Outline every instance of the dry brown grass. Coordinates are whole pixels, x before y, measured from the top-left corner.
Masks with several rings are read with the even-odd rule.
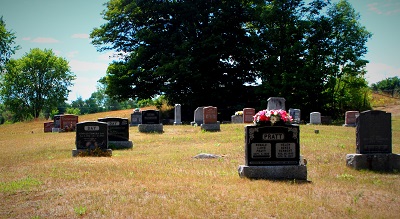
[[[397,218],[400,214],[400,173],[380,173],[368,171],[356,171],[345,166],[345,154],[355,153],[355,129],[349,127],[327,126],[301,126],[301,152],[308,161],[308,178],[312,183],[300,183],[289,181],[252,180],[239,178],[237,171],[238,166],[244,163],[244,124],[221,124],[221,132],[202,132],[199,127],[183,126],[164,126],[164,134],[149,134],[139,133],[136,127],[130,127],[130,138],[135,146],[130,150],[114,150],[112,158],[102,157],[72,157],[72,150],[75,146],[75,133],[43,133],[43,120],[0,126],[0,200],[0,218]],[[133,110],[125,110],[84,116],[80,116],[80,121],[91,120],[108,116],[128,117]],[[393,153],[400,153],[400,117],[393,117]],[[191,157],[203,152],[224,155],[221,159],[198,160]],[[314,129],[319,129],[320,134],[315,134]]]

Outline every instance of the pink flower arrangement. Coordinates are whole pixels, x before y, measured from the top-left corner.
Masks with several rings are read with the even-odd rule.
[[[263,124],[271,123],[271,125],[273,125],[277,122],[283,121],[281,122],[285,123],[289,123],[292,121],[292,117],[284,110],[280,109],[278,110],[262,110],[255,114],[253,122],[258,125]]]

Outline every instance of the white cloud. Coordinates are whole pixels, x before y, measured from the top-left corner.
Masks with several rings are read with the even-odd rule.
[[[32,39],[29,37],[23,37],[22,40],[25,41],[30,41]]]
[[[43,43],[58,43],[59,41],[53,38],[39,37],[38,37],[34,39],[30,42]]]
[[[400,13],[400,2],[396,2],[392,0],[388,0],[377,3],[377,2],[369,4],[368,5],[369,10],[374,12],[377,14],[392,15]]]
[[[70,37],[74,38],[83,39],[88,39],[89,38],[89,34],[74,34]]]
[[[391,77],[400,76],[400,68],[396,68],[383,63],[368,63],[366,67],[367,71],[366,78],[369,83],[370,84],[378,82]]]
[[[79,51],[70,51],[72,52],[68,52],[67,55],[68,58],[74,58],[78,53],[79,55]]]

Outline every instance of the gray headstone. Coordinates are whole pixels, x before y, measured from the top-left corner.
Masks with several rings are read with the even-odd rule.
[[[310,113],[310,124],[321,124],[321,113],[317,112],[314,112]]]
[[[181,117],[181,105],[179,104],[175,104],[175,113],[174,118],[175,116],[174,120],[175,118],[174,122],[174,125],[180,125],[182,124]]]
[[[268,103],[267,110],[276,110],[280,109],[285,110],[285,99],[281,97],[271,97],[269,98],[268,99]]]
[[[290,108],[289,111],[289,115],[292,117],[293,123],[297,123],[297,124],[301,122],[301,111],[300,109],[296,109]]]
[[[194,112],[194,122],[190,123],[193,125],[197,124],[199,127],[202,123],[203,125],[203,111],[204,107],[198,107]]]
[[[130,126],[137,126],[142,123],[142,113],[140,111],[136,110],[131,114],[131,122]]]
[[[129,141],[129,126],[128,119],[126,118],[110,117],[106,117],[108,118],[99,118],[98,121],[100,122],[104,122],[108,124],[108,140],[111,141]]]
[[[357,118],[356,135],[356,145],[357,147],[356,152],[360,154],[379,153],[392,153],[392,135],[391,114],[383,111],[375,110],[371,110],[369,111],[365,111],[359,114]]]

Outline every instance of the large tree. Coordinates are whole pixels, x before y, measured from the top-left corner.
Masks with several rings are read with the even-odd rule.
[[[0,93],[5,105],[15,114],[16,120],[22,120],[31,117],[37,118],[43,110],[50,111],[57,108],[57,106],[67,100],[68,95],[70,91],[68,88],[72,85],[72,81],[75,79],[75,75],[71,72],[68,61],[55,55],[52,50],[41,50],[37,49],[32,49],[21,58],[16,60],[11,59],[6,65],[5,71],[0,80]]]
[[[6,24],[2,17],[0,17],[0,74],[4,68],[5,64],[15,52],[15,51],[19,49],[19,46],[14,45],[15,43],[14,41],[16,37],[14,33],[6,29]]]
[[[94,30],[91,34],[93,45],[99,46],[100,50],[111,49],[127,54],[126,59],[116,62],[109,66],[106,77],[100,80],[107,84],[107,94],[120,99],[133,98],[145,99],[164,94],[170,103],[179,103],[192,106],[206,105],[225,106],[248,99],[245,93],[245,83],[251,83],[255,81],[255,75],[252,64],[254,60],[252,54],[251,39],[244,25],[251,19],[250,4],[242,0],[232,0],[212,1],[206,0],[184,1],[164,1],[152,0],[146,1],[112,0],[107,3],[107,9],[103,14],[104,19],[109,22]]]

